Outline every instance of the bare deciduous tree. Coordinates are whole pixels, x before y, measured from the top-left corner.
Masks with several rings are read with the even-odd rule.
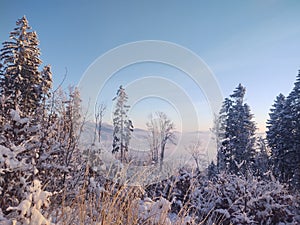
[[[103,119],[106,109],[106,105],[103,103],[99,104],[101,105],[95,105],[95,128],[94,142],[95,144],[97,138],[98,140],[98,142],[101,143],[101,135],[102,129]]]
[[[158,124],[155,119],[154,119],[152,114],[150,115],[149,116],[149,122],[146,123],[149,133],[148,140],[149,142],[151,154],[151,157],[152,163],[157,164],[159,160],[158,155],[159,157],[159,151],[160,143],[159,136],[160,138]]]
[[[168,117],[165,113],[161,112],[157,112],[153,115],[152,113],[149,117],[150,121],[146,124],[148,128],[149,132],[149,139],[152,156],[152,161],[155,163],[160,163],[160,167],[162,168],[163,162],[164,161],[166,144],[170,142],[175,145],[175,139],[174,131],[175,127],[174,124]]]
[[[206,168],[208,163],[208,157],[207,153],[203,147],[201,142],[199,141],[196,142],[191,144],[186,147],[186,151],[190,153],[192,157],[196,164],[197,171],[200,171],[202,167],[203,168]]]

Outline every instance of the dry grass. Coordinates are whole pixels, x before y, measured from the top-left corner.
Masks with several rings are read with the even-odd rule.
[[[153,202],[151,199],[147,199],[145,193],[145,188],[138,186],[134,186],[132,182],[124,180],[122,184],[114,181],[110,181],[106,180],[106,183],[101,185],[102,186],[101,191],[96,191],[89,188],[88,182],[85,183],[78,194],[70,200],[67,196],[69,190],[65,190],[60,204],[52,204],[50,212],[48,214],[52,222],[59,225],[85,225],[83,224],[92,225],[163,225],[170,224],[170,207],[163,208],[155,213],[147,213],[143,204],[150,205],[159,200],[159,199],[152,196]],[[193,214],[188,205],[189,201],[188,196],[185,196],[187,201],[176,214],[175,219],[172,220],[172,224],[177,225],[212,224],[217,224],[216,221],[220,222],[220,218],[212,218],[211,215],[201,215],[204,221],[200,222],[198,217],[189,216]],[[132,175],[138,183],[143,184],[149,175],[149,171],[139,171],[139,173]],[[187,187],[188,188],[187,192],[192,192],[197,188],[195,183],[191,182]],[[129,172],[123,170],[124,174],[117,174],[122,178],[126,177],[125,174]],[[171,193],[174,191],[171,187],[169,195],[165,197],[171,199]],[[88,168],[85,175],[87,182],[89,179]],[[170,186],[174,187],[177,179],[172,182],[175,184]],[[118,176],[116,180],[120,180]],[[152,203],[146,202],[150,200]]]
[[[87,189],[83,190],[69,205],[63,204],[55,209],[54,208],[51,214],[55,223],[64,225],[77,224],[83,225],[84,224],[106,225],[111,224],[121,225],[126,224],[143,224],[147,225],[152,218],[141,220],[138,213],[139,209],[139,201],[141,198],[143,193],[141,192],[140,188],[127,186],[123,186],[117,189],[112,186],[111,191],[103,192],[99,195],[92,193],[87,193]],[[167,211],[164,215],[160,215],[162,223],[167,217]]]
[[[170,210],[168,209],[162,209],[159,213],[159,215],[155,214],[151,214],[147,216],[147,212],[142,212],[139,210],[140,202],[145,202],[148,200],[144,198],[144,190],[140,187],[123,185],[119,187],[112,183],[106,185],[106,190],[98,194],[94,193],[89,193],[87,187],[84,187],[76,198],[69,203],[65,202],[54,209],[52,207],[51,219],[55,224],[64,225],[82,225],[86,224],[91,225],[164,225],[169,224]],[[203,215],[204,220],[200,223],[197,219],[190,216],[191,211],[186,203],[180,210],[172,224],[176,225],[217,224],[216,221],[220,221],[220,218],[207,218],[212,215]]]

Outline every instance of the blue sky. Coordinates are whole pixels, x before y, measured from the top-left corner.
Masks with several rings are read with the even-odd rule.
[[[62,81],[66,67],[68,72],[64,85],[77,84],[89,66],[99,57],[111,49],[126,43],[144,40],[161,40],[175,43],[189,49],[199,56],[209,67],[214,74],[225,97],[229,95],[240,82],[247,88],[246,100],[250,106],[261,131],[263,132],[270,108],[275,98],[279,93],[288,94],[292,88],[300,65],[300,2],[295,0],[234,1],[122,1],[16,1],[2,0],[0,14],[0,42],[8,39],[9,33],[15,26],[15,21],[25,14],[32,28],[37,31],[39,37],[43,60],[45,64],[51,64],[54,76],[54,82],[56,86]],[[182,72],[165,65],[153,65],[146,63],[142,65],[130,65],[112,76],[103,90],[104,95],[100,95],[100,99],[108,104],[110,109],[112,95],[116,92],[116,88],[122,83],[126,86],[143,76],[158,76],[181,85],[181,90],[185,91],[195,105],[201,122],[200,129],[205,130],[211,126],[211,115],[204,94]],[[180,128],[180,116],[176,110],[176,101],[174,106],[170,100],[145,98],[133,106],[132,115],[136,120],[137,125],[141,127],[150,112],[160,110],[169,112],[171,118],[175,120]],[[105,119],[110,120],[110,112]]]

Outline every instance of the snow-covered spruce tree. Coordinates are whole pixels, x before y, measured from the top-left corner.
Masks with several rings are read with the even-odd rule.
[[[214,127],[212,130],[215,136],[216,136],[217,154],[217,167],[219,171],[224,171],[226,168],[226,163],[227,165],[226,159],[226,155],[229,151],[225,152],[225,149],[222,144],[225,140],[225,136],[227,123],[229,112],[230,109],[233,103],[231,99],[227,98],[225,98],[222,107],[218,116],[216,116],[214,123]]]
[[[281,93],[276,99],[270,114],[270,118],[268,121],[268,127],[267,135],[268,143],[271,149],[271,159],[274,175],[282,182],[290,184],[296,189],[300,188],[300,125],[300,86],[300,71],[291,93],[285,98]]]
[[[287,182],[288,179],[287,176],[290,172],[286,166],[286,164],[284,160],[284,156],[289,148],[290,142],[289,138],[290,132],[286,132],[291,128],[287,125],[290,123],[290,118],[286,114],[286,100],[284,94],[279,94],[276,98],[275,102],[271,110],[270,115],[269,113],[270,118],[267,122],[267,136],[268,144],[271,149],[271,157],[270,161],[273,174],[278,179],[282,182]]]
[[[39,43],[35,32],[31,31],[25,16],[17,21],[17,26],[10,36],[11,40],[3,43],[0,56],[1,62],[0,85],[0,145],[1,149],[0,154],[0,168],[1,178],[0,205],[3,212],[8,213],[6,210],[9,206],[17,206],[26,196],[34,179],[38,176],[39,171],[38,166],[38,162],[41,155],[38,147],[40,138],[39,133],[41,126],[40,118],[45,115],[39,112],[44,112],[47,98],[50,96],[49,91],[52,85],[52,76],[50,66],[46,66],[41,73],[38,69],[42,62],[39,58],[40,54],[38,46]]]
[[[252,120],[253,116],[250,111],[250,107],[244,102],[244,97],[246,89],[240,84],[239,85],[229,99],[225,99],[223,106],[220,112],[220,119],[222,132],[220,132],[221,138],[223,138],[221,146],[218,150],[218,164],[219,170],[225,170],[232,173],[246,176],[249,171],[253,169],[255,153],[255,134],[256,128],[255,124]]]
[[[286,133],[284,133],[285,137],[285,144],[288,144],[286,151],[283,157],[284,162],[287,173],[285,175],[287,181],[295,188],[299,190],[300,188],[300,70],[299,72],[293,89],[286,99],[286,103],[284,111],[285,111],[285,116],[284,120],[286,121],[285,127]]]
[[[126,93],[124,87],[120,86],[117,92],[116,97],[112,101],[116,101],[113,122],[114,129],[113,134],[113,141],[112,148],[113,146],[112,152],[113,154],[118,153],[120,153],[119,158],[121,162],[126,162],[127,160],[126,153],[128,152],[129,148],[129,144],[131,136],[131,134],[133,131],[133,125],[131,120],[129,119],[127,114],[129,110],[130,106],[128,104],[127,106],[128,97]]]
[[[40,50],[38,47],[39,43],[36,32],[32,31],[25,16],[16,22],[17,27],[10,33],[10,41],[4,42],[0,57],[3,67],[3,71],[0,78],[1,90],[1,95],[6,96],[8,101],[4,110],[8,111],[8,109],[16,109],[17,105],[24,116],[34,113],[41,103],[42,98],[49,90],[47,87],[52,84],[50,68],[48,65],[42,72],[38,71],[42,63],[40,59]]]

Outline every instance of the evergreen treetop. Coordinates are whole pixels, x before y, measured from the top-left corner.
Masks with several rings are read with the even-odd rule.
[[[1,76],[0,74],[1,95],[7,98],[6,110],[19,108],[24,115],[29,115],[35,112],[44,97],[49,95],[49,90],[52,85],[52,76],[50,66],[46,66],[43,71],[39,71],[39,67],[41,66],[42,62],[40,58],[39,40],[35,31],[32,31],[25,16],[24,16],[16,22],[17,27],[10,33],[10,41],[5,41],[1,50],[0,58],[2,66]]]
[[[221,143],[217,156],[218,160],[218,170],[225,170],[235,174],[246,175],[249,170],[253,169],[255,153],[255,135],[256,127],[253,121],[253,116],[250,111],[250,107],[244,102],[244,98],[246,89],[240,83],[231,96],[225,99],[222,107],[220,111],[219,119],[220,125],[220,130],[217,135],[219,135],[218,139]]]

